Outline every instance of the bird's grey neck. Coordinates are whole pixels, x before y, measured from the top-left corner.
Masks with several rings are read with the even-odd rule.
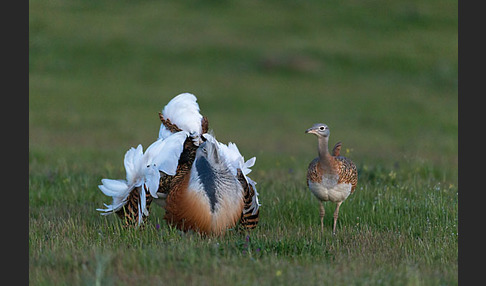
[[[331,156],[328,150],[328,141],[329,137],[319,137],[318,142],[318,149],[319,159],[321,163],[323,166],[324,167],[330,166],[330,158]]]

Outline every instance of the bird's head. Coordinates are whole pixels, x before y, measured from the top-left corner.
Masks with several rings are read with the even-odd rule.
[[[311,127],[306,130],[305,133],[315,134],[316,136],[321,137],[327,138],[330,134],[330,131],[327,125],[322,123],[316,123]]]
[[[212,165],[219,164],[222,162],[220,155],[218,152],[218,146],[216,146],[216,143],[208,140],[200,144],[200,145],[196,152],[196,159],[203,157],[204,158]]]

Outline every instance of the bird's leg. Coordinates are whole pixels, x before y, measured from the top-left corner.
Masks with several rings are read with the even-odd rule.
[[[342,203],[343,202],[337,202],[337,204],[334,214],[334,218],[333,231],[333,235],[335,235],[336,225],[338,217],[339,212],[339,208]]]
[[[321,201],[319,201],[320,205],[320,214],[321,228],[321,232],[323,232],[324,231],[323,220],[325,214],[325,210],[323,204],[323,202]]]

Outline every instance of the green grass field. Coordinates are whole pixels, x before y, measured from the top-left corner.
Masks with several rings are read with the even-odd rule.
[[[182,3],[175,1],[29,1],[29,282],[33,285],[386,285],[458,285],[458,66],[457,1],[307,1],[299,4],[289,1],[189,1]],[[124,178],[123,156],[129,148],[142,144],[146,149],[157,137],[160,124],[158,113],[173,96],[183,92],[194,93],[219,142],[235,142],[246,159],[258,157],[250,177],[256,181],[262,205],[259,226],[248,235],[230,229],[223,238],[207,238],[169,228],[162,219],[164,211],[154,204],[145,230],[124,229],[116,216],[100,216],[96,209],[111,201],[96,188],[102,178]],[[358,165],[359,177],[357,190],[341,207],[336,236],[331,235],[334,204],[326,203],[325,232],[321,235],[318,202],[306,188],[305,174],[308,163],[317,155],[317,139],[303,132],[315,122],[327,123],[331,130],[330,144],[343,141],[343,153]]]

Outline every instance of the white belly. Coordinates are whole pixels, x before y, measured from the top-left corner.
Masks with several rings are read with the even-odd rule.
[[[311,191],[319,200],[324,201],[341,202],[345,200],[350,194],[352,185],[348,183],[332,184],[316,183],[309,181],[309,188]]]

